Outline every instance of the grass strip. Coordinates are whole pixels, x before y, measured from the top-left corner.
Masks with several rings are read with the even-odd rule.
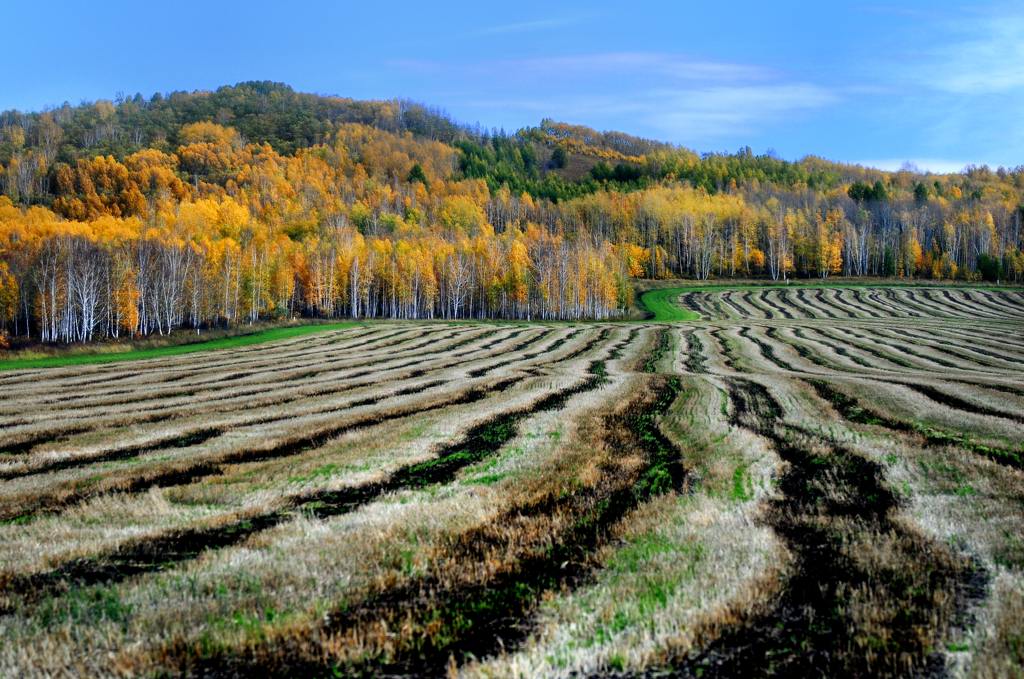
[[[132,350],[116,353],[78,353],[61,356],[37,358],[0,360],[0,371],[66,367],[82,365],[101,364],[166,357],[208,351],[228,349],[303,336],[310,334],[358,326],[364,324],[356,321],[347,321],[338,323],[314,324],[282,327],[217,339],[170,346]]]
[[[671,322],[697,320],[701,318],[700,314],[692,310],[682,308],[672,301],[684,293],[693,291],[688,288],[664,288],[646,291],[640,297],[640,305],[652,315],[651,320],[659,322]]]

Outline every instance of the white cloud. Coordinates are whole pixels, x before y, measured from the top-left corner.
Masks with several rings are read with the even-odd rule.
[[[389,61],[392,65],[409,70],[458,72],[480,76],[565,79],[583,77],[599,78],[614,75],[646,79],[719,82],[732,81],[763,81],[780,77],[774,71],[759,66],[695,59],[681,55],[655,52],[607,52],[596,53],[482,61],[469,64],[450,64],[437,61],[414,59],[398,59]]]
[[[959,173],[966,167],[974,163],[957,160],[934,158],[898,159],[892,158],[890,159],[852,161],[858,165],[888,171],[898,171],[908,166],[912,166],[923,172],[929,172],[937,174],[950,174]]]
[[[487,27],[481,29],[475,32],[476,35],[494,35],[532,32],[550,30],[560,28],[579,23],[583,17],[571,17],[569,18],[562,18],[544,19],[529,21],[511,23]]]
[[[635,92],[620,96],[592,95],[564,95],[557,98],[480,98],[466,102],[471,106],[483,109],[502,109],[532,112],[536,115],[586,123],[597,111],[603,116],[629,117],[637,120],[666,138],[690,145],[715,141],[724,137],[749,134],[764,125],[791,119],[799,114],[824,107],[840,101],[838,95],[826,89],[807,83],[773,84],[695,85],[691,87],[661,88]]]
[[[675,137],[694,137],[705,139],[752,132],[761,125],[776,123],[798,114],[831,105],[839,101],[839,95],[829,90],[809,83],[776,83],[772,84],[743,84],[727,86],[714,86],[656,91],[648,102],[646,120],[650,124]]]
[[[980,16],[969,17],[949,26],[950,34],[949,42],[936,48],[923,69],[918,69],[917,75],[926,86],[953,94],[968,95],[1000,94],[1024,91],[1024,11],[1016,7],[1008,10],[993,11]]]
[[[693,58],[673,53],[623,51],[487,61],[470,65],[444,66],[450,75],[453,69],[469,80],[473,94],[464,104],[482,110],[500,109],[598,125],[610,117],[633,119],[654,133],[687,145],[699,145],[731,136],[752,134],[768,124],[775,124],[802,113],[839,102],[841,92],[806,82],[788,80],[781,74],[760,66]],[[398,65],[424,73],[430,69],[427,65],[418,62]]]
[[[749,79],[760,80],[769,78],[774,75],[770,70],[757,66],[693,59],[681,55],[655,52],[609,52],[601,53],[544,57],[499,62],[503,67],[550,73],[568,72],[598,75],[607,74],[634,74],[646,77],[657,76],[683,80],[735,81]]]

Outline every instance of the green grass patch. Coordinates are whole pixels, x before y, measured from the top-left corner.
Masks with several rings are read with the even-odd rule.
[[[36,617],[43,630],[69,624],[81,624],[90,625],[105,621],[124,624],[132,614],[132,606],[122,601],[119,593],[116,589],[104,586],[97,587],[71,588],[64,596],[49,597],[40,604]]]
[[[276,328],[246,334],[220,338],[208,341],[153,348],[133,350],[116,353],[86,353],[38,358],[0,360],[0,371],[11,370],[66,367],[79,365],[100,364],[157,358],[201,352],[227,349],[293,338],[315,333],[353,327],[363,324],[355,320],[336,323],[300,325]]]
[[[750,463],[742,463],[735,468],[733,472],[730,496],[734,501],[743,502],[753,499],[754,495],[754,488],[752,479],[749,473]]]
[[[699,320],[701,316],[696,312],[683,308],[674,302],[682,293],[693,291],[688,288],[664,288],[646,291],[642,294],[639,301],[641,306],[653,316],[653,320],[659,322],[669,322]]]

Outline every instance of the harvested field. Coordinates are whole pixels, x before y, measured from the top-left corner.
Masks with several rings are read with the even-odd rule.
[[[659,676],[1024,676],[1024,292],[1015,289],[803,286],[656,292],[651,322],[546,324],[387,322],[332,327],[271,342],[125,361],[7,370],[0,383],[0,676]]]

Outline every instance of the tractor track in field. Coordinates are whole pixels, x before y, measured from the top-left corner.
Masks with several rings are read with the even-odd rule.
[[[19,507],[0,507],[0,520],[26,520],[36,515],[61,511],[98,495],[112,493],[134,493],[154,487],[169,487],[193,482],[199,479],[223,473],[223,468],[229,465],[270,460],[297,455],[322,446],[328,441],[343,434],[418,414],[479,401],[490,393],[503,390],[526,379],[526,374],[501,380],[491,385],[474,387],[456,396],[443,398],[427,405],[417,405],[382,413],[374,413],[341,425],[329,427],[292,438],[268,447],[230,452],[194,462],[185,461],[178,465],[168,465],[169,469],[159,469],[124,480],[120,485],[80,489],[61,488],[46,494],[41,493],[31,499],[19,499]]]
[[[199,660],[189,656],[186,648],[166,649],[182,663],[180,669],[205,676],[238,676],[257,668],[269,676],[339,674],[347,676],[442,675],[451,662],[506,651],[524,641],[533,628],[531,616],[546,592],[569,590],[587,581],[597,566],[591,554],[608,540],[611,528],[635,507],[660,493],[683,490],[686,474],[677,448],[657,429],[657,422],[676,398],[680,385],[677,378],[651,374],[648,389],[620,411],[604,417],[603,436],[609,449],[639,454],[645,462],[640,469],[628,474],[611,462],[602,467],[602,479],[591,486],[566,494],[546,493],[536,500],[508,509],[488,524],[458,537],[449,556],[455,563],[486,563],[493,553],[505,554],[507,563],[474,582],[454,582],[427,575],[332,612],[315,638],[361,637],[370,629],[431,628],[431,634],[419,635],[410,644],[394,648],[385,656],[332,665],[314,648],[307,648],[299,638],[275,643],[273,649],[245,649],[242,655],[224,654]],[[562,529],[541,544],[507,545],[507,527],[554,515],[566,517]],[[593,389],[604,383],[602,362],[593,362],[586,388]],[[562,407],[565,395],[555,394],[549,406]],[[515,434],[491,441],[489,447],[500,447]],[[450,481],[450,473],[430,482]],[[465,569],[479,574],[480,568]]]
[[[246,516],[222,526],[179,530],[120,546],[114,551],[93,557],[72,561],[50,571],[28,575],[11,575],[0,579],[0,592],[32,592],[30,596],[17,596],[22,604],[58,594],[71,588],[103,583],[118,582],[134,575],[158,571],[185,561],[197,558],[203,552],[239,544],[253,534],[273,527],[303,512],[322,518],[347,513],[386,493],[401,489],[425,467],[447,468],[464,461],[445,448],[436,458],[397,469],[387,480],[334,491],[325,491],[287,498],[282,509]],[[522,378],[512,378],[496,384],[490,389],[476,389],[433,409],[478,401],[493,391],[501,391]],[[295,443],[274,452],[277,457],[316,447],[308,443]],[[198,468],[195,474],[188,477],[190,481],[215,472],[216,465]],[[353,424],[343,429],[352,430],[398,417],[377,417],[371,424]],[[457,446],[479,434],[473,430]],[[401,417],[417,414],[427,409],[404,413]]]
[[[918,435],[927,446],[956,446],[973,453],[981,455],[1001,464],[1018,469],[1024,469],[1024,446],[1018,451],[974,442],[961,434],[954,434],[920,426],[880,413],[876,409],[862,405],[859,400],[842,392],[823,379],[805,380],[823,400],[829,402],[840,416],[851,423],[879,426],[895,432]],[[909,386],[902,382],[897,382],[903,386]]]
[[[849,352],[846,348],[822,338],[809,338],[804,334],[804,330],[800,328],[793,328],[793,335],[808,343],[818,343],[827,347],[838,355],[848,359],[859,366],[866,368],[874,368],[873,364],[869,362],[861,357]],[[824,333],[817,331],[820,336],[827,337]]]
[[[904,382],[904,386],[931,400],[953,409],[973,414],[1009,420],[1024,425],[1024,415],[1011,413],[993,408],[964,399],[932,386],[918,383]]]
[[[753,343],[758,349],[762,357],[783,370],[795,373],[796,369],[792,365],[777,356],[773,347],[759,338],[751,334],[752,326],[744,326],[737,333],[745,339]]]
[[[201,383],[190,389],[164,393],[151,394],[115,401],[103,401],[97,404],[91,404],[80,409],[95,409],[96,405],[111,406],[130,404],[186,396],[193,396],[198,393],[209,392]],[[397,369],[425,362],[429,357],[439,353],[445,353],[482,339],[497,332],[497,330],[470,336],[459,341],[418,355],[416,360],[389,369]],[[355,368],[364,368],[374,365],[374,360],[363,360],[358,363],[339,367],[335,365],[305,372],[300,375],[287,377],[288,381],[295,382],[325,373],[336,372],[342,369]],[[205,402],[224,400],[259,393],[265,388],[266,382],[261,382],[254,385],[244,385],[252,388],[247,391],[207,400]],[[373,369],[346,375],[346,380],[376,372]],[[139,410],[132,414],[133,417],[145,417],[148,410]],[[265,371],[269,377],[274,377],[273,373],[281,371],[279,367]],[[408,353],[410,348],[398,350],[398,354]],[[225,390],[213,389],[212,396]],[[124,393],[131,393],[130,389]]]
[[[121,581],[131,576],[160,570],[197,557],[203,552],[239,544],[253,534],[273,527],[301,513],[322,519],[350,512],[385,494],[454,478],[455,473],[494,451],[514,434],[514,424],[533,413],[561,408],[571,395],[600,387],[606,381],[602,373],[578,384],[545,396],[531,407],[495,418],[475,427],[456,443],[443,448],[434,458],[399,468],[384,480],[333,491],[323,491],[286,498],[283,508],[244,517],[223,526],[178,530],[118,547],[115,551],[89,558],[75,560],[50,571],[28,575],[0,576],[0,592],[8,592],[6,604],[0,603],[0,612],[10,611],[16,600],[23,605],[77,587]],[[369,418],[367,423],[356,422],[342,427],[341,431],[349,431],[393,419],[450,406],[471,403],[523,381],[524,377],[513,377],[486,387],[477,388],[445,402],[390,417]],[[291,444],[273,452],[275,457],[296,454],[323,444],[306,441]],[[189,482],[220,471],[218,467],[229,462],[199,465],[186,477]],[[638,330],[633,330],[628,337],[612,349],[609,357],[616,358],[635,338]],[[581,349],[559,361],[567,361],[592,348],[597,342],[591,341]],[[331,438],[343,432],[321,434],[314,440]],[[32,592],[31,596],[10,597],[11,592]],[[599,336],[603,341],[610,331],[606,329]]]
[[[941,641],[951,628],[966,621],[971,602],[984,595],[986,576],[972,561],[906,528],[892,516],[900,504],[884,482],[882,470],[875,464],[821,437],[811,438],[782,422],[783,411],[762,384],[732,377],[727,382],[732,409],[730,422],[768,439],[788,466],[779,481],[780,496],[769,503],[765,518],[795,556],[795,566],[777,600],[764,612],[753,615],[703,648],[668,663],[667,671],[682,676],[719,677],[750,676],[901,676],[911,673],[933,674],[942,671]],[[885,540],[897,562],[895,567],[858,560],[856,551],[874,540]],[[880,617],[868,622],[857,616],[858,592],[892,604],[897,610],[882,610]]]
[[[691,330],[686,334],[687,350],[685,364],[688,371],[695,374],[706,374],[707,370],[703,344],[695,330]]]
[[[127,459],[166,448],[186,447],[177,443],[178,439],[196,436],[196,440],[185,445],[196,445],[225,432],[223,428],[198,427],[194,432],[137,446],[131,446],[108,451],[94,456],[57,460],[23,470],[0,470],[0,479],[10,479],[107,461]],[[274,407],[308,399],[340,395],[372,384],[349,382],[289,395],[276,396],[249,405],[264,408]],[[43,433],[4,448],[3,453],[16,455],[25,453],[42,444],[68,442],[71,436],[103,428],[101,423],[86,427],[76,427]],[[370,399],[361,399],[344,405],[279,416],[274,416],[226,425],[231,427],[259,425],[311,414],[321,414],[374,404],[384,397],[377,397]],[[143,411],[124,420],[118,424],[152,423],[173,421],[193,416],[190,412],[149,413]],[[486,347],[477,347],[467,351],[449,353],[453,350],[493,333],[471,337],[443,349],[452,359],[483,351]],[[255,389],[251,391],[203,400],[205,405],[239,399],[245,396],[263,393],[265,389]],[[435,352],[428,352],[428,356],[391,367],[387,370],[399,370],[430,362]],[[415,379],[429,372],[421,369],[399,374],[396,380]],[[372,368],[346,375],[346,381],[380,373]],[[460,365],[467,361],[450,361],[431,368],[435,372]],[[231,412],[231,407],[225,408],[219,406],[207,412]],[[411,394],[416,391],[404,391],[390,394],[385,397]],[[200,437],[202,431],[215,432],[210,436]],[[420,391],[439,384],[435,383],[417,389]],[[511,339],[520,333],[514,333],[500,341]],[[182,406],[172,405],[168,408],[178,408]]]
[[[345,346],[337,349],[323,349],[319,343],[315,352],[304,352],[300,349],[267,352],[270,358],[241,358],[236,354],[198,364],[189,368],[176,368],[174,374],[162,375],[158,367],[151,380],[134,385],[133,388],[170,384],[189,378],[204,380],[188,384],[189,387],[199,387],[222,378],[216,373],[231,370],[236,371],[224,377],[238,378],[250,374],[260,374],[276,370],[274,364],[286,359],[301,357],[312,358],[322,356],[345,356],[360,348],[400,335],[409,334],[408,329],[388,335],[378,335],[364,342]],[[32,376],[39,377],[44,384],[54,383],[46,389],[75,388],[93,383],[121,381],[120,373],[98,379],[80,381],[69,385],[61,384],[64,377],[58,376],[48,381],[44,372]],[[38,401],[39,406],[63,402],[73,398],[93,398],[114,392],[101,392],[97,395],[94,391],[62,395],[55,398],[48,398]],[[417,340],[421,335],[413,335],[398,343],[397,347]],[[137,376],[144,373],[138,371],[127,373],[126,377]],[[432,334],[440,331],[431,329],[422,334]],[[237,372],[245,366],[250,372]],[[44,387],[36,387],[37,392]],[[125,391],[118,389],[117,394]]]
[[[1004,363],[1015,364],[1022,362],[1017,358],[979,347],[977,343],[973,343],[968,346],[956,345],[951,347],[949,342],[941,342],[937,347],[929,338],[921,337],[907,330],[899,329],[891,331],[903,337],[909,344],[922,343],[938,351],[942,351],[955,357],[989,367],[1004,368],[1004,366],[997,363],[986,362],[979,359],[975,354]]]

